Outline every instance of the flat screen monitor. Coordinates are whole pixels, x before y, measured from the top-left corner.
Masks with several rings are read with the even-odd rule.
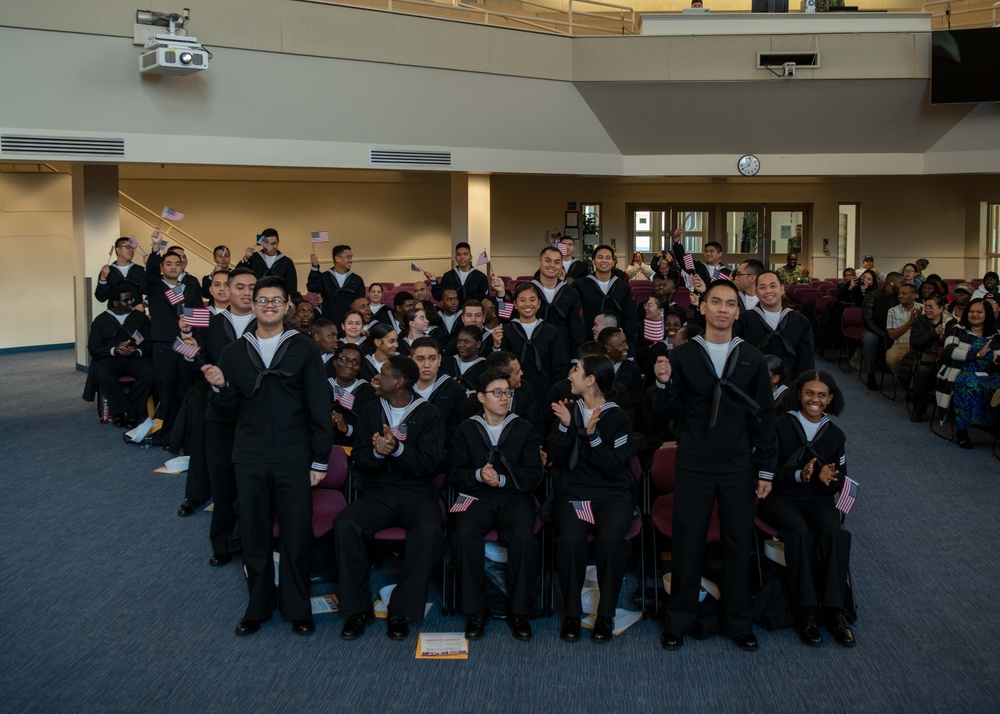
[[[757,13],[788,13],[788,0],[753,0],[752,7],[752,12]]]
[[[978,28],[970,29],[932,32],[931,81],[931,104],[1000,102],[1000,28]]]

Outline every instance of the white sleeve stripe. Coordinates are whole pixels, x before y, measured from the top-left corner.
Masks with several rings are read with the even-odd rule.
[[[614,444],[615,448],[619,448],[627,443],[629,439],[628,434],[615,440]]]
[[[311,466],[311,470],[320,471],[326,471],[328,467],[328,463],[312,462]]]
[[[760,480],[764,480],[769,481],[773,480],[774,476],[773,472],[759,471],[758,478]]]
[[[599,434],[595,434],[590,440],[589,442],[592,447],[599,446],[602,442],[601,436]]]
[[[564,433],[568,433],[568,427],[565,426],[560,423],[559,426],[559,431],[563,432]]]

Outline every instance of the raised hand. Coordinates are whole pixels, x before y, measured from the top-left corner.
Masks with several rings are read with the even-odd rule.
[[[310,257],[311,265],[314,267],[319,267],[320,263],[317,254],[313,253]]]
[[[552,411],[555,416],[564,427],[569,427],[571,420],[571,416],[567,406],[568,399],[563,401],[553,402],[551,406]]]
[[[657,381],[664,384],[668,383],[672,375],[672,366],[668,358],[663,356],[659,356],[653,366],[653,372]]]
[[[828,486],[832,482],[837,480],[838,470],[833,464],[828,464],[822,468],[819,475],[819,479],[823,484]]]
[[[506,292],[506,288],[502,279],[499,275],[493,274],[490,280],[490,287],[495,292],[498,297],[504,296]]]
[[[221,388],[225,385],[226,381],[224,376],[220,369],[217,366],[205,364],[201,369],[208,383],[214,387]]]
[[[104,265],[100,271],[99,280],[104,281],[106,280],[110,272],[110,265]]]
[[[800,478],[803,483],[809,483],[811,480],[817,459],[813,458],[801,470]]]
[[[585,430],[587,435],[592,436],[597,427],[602,409],[602,407],[599,407],[594,410],[586,426]]]

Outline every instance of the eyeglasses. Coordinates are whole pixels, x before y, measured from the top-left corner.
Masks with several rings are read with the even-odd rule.
[[[281,307],[287,303],[287,299],[283,297],[276,297],[272,298],[262,297],[258,297],[254,299],[256,305],[263,307],[271,304],[277,307]]]
[[[497,398],[508,398],[512,397],[513,393],[511,389],[494,389],[486,392]]]
[[[354,358],[342,357],[337,357],[336,360],[341,363],[347,365],[360,366],[360,360]]]

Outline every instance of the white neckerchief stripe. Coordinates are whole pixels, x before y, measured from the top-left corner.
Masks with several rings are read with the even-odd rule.
[[[507,416],[499,425],[501,433],[501,435],[510,423],[519,417],[515,414],[509,412]],[[475,415],[470,418],[478,422],[487,428],[491,428],[483,416]]]
[[[263,356],[258,337],[256,333],[250,333],[244,335],[250,345],[254,348],[263,363]],[[275,354],[277,354],[277,350],[288,340],[300,334],[296,331],[288,330],[281,334],[275,349]]]
[[[404,423],[411,413],[420,405],[427,401],[422,397],[415,396],[410,403],[404,410],[400,418],[399,423],[392,424],[392,407],[384,398],[380,398],[380,403],[390,427],[396,427],[400,423]]]

